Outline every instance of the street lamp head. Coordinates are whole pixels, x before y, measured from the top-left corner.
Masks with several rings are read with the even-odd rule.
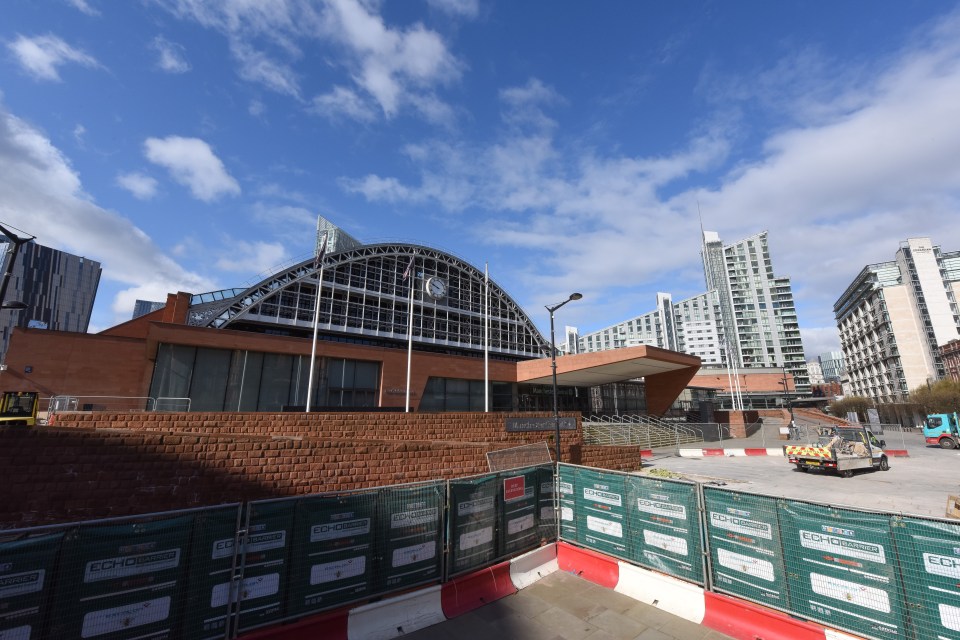
[[[579,300],[583,298],[583,294],[576,292],[574,293],[573,293],[569,296],[569,300],[574,301]]]
[[[21,301],[6,301],[8,302],[3,302],[0,308],[7,310],[20,311],[25,309],[29,306]]]

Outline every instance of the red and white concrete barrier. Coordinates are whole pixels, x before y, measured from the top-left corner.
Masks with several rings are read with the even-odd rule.
[[[387,640],[399,637],[458,616],[517,592],[558,569],[557,545],[551,544],[485,569],[458,577],[442,585],[435,585],[373,603],[346,608],[312,617],[292,624],[273,627],[242,635],[241,640]]]
[[[592,551],[579,548],[560,541],[557,546],[559,568],[682,618],[741,640],[857,640],[857,637],[810,622],[800,621],[780,612],[729,596],[705,591],[699,586],[653,571],[641,568]]]
[[[783,456],[783,450],[781,446],[776,448],[702,448],[698,449],[688,448],[681,448],[679,451],[681,457],[731,457],[756,456]]]

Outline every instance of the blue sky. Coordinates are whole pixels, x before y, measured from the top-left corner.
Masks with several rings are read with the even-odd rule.
[[[728,243],[767,230],[777,275],[792,277],[807,356],[839,347],[831,306],[864,265],[889,259],[907,237],[928,236],[945,250],[960,250],[960,7],[946,3],[911,1],[520,2],[504,0],[316,0],[139,0],[6,0],[0,30],[0,221],[36,236],[40,243],[101,261],[104,272],[90,330],[102,329],[129,318],[134,300],[248,285],[279,266],[310,256],[317,213],[364,242],[407,241],[434,246],[483,267],[546,329],[550,323],[544,307],[580,290],[585,298],[558,311],[557,323],[589,332],[654,309],[656,291],[671,292],[676,300],[703,292],[698,205],[705,225]]]

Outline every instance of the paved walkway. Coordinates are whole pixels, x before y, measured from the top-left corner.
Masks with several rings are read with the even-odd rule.
[[[731,637],[709,629],[563,571],[557,571],[521,591],[451,620],[404,636],[413,640],[701,640],[723,640]]]

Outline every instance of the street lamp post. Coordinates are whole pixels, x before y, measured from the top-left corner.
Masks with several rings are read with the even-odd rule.
[[[566,304],[571,301],[580,300],[583,296],[579,293],[571,293],[567,300],[553,306],[545,306],[550,314],[551,349],[552,365],[552,386],[553,408],[555,427],[555,435],[556,461],[558,465],[561,457],[560,432],[560,428],[558,404],[557,370],[554,322],[554,312]]]

